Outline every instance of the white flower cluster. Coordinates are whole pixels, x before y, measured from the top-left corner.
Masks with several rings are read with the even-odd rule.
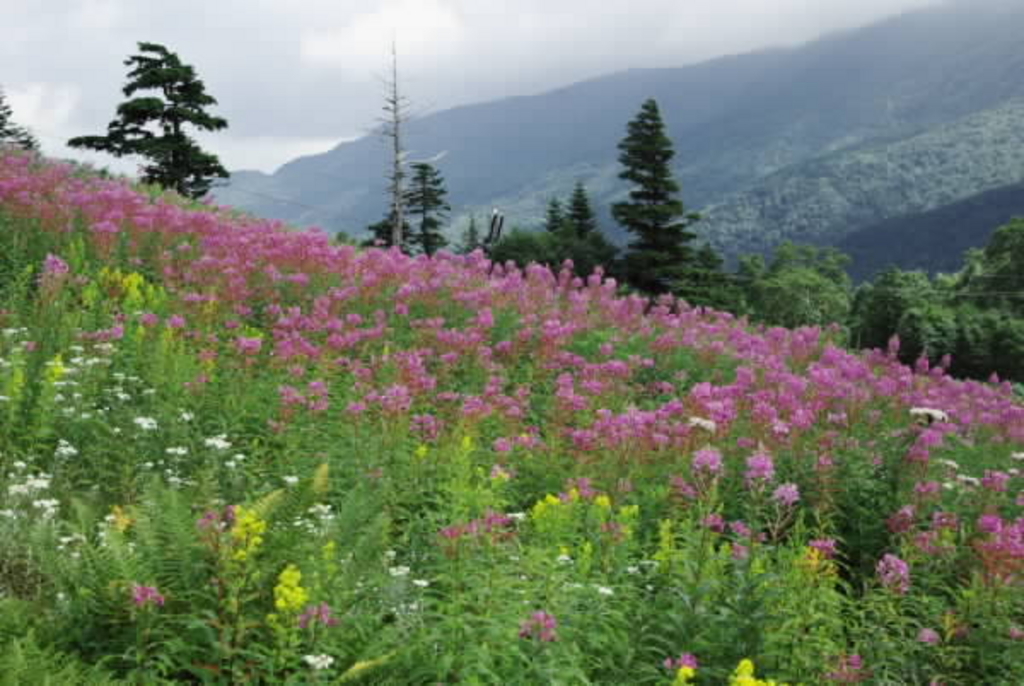
[[[706,431],[710,433],[715,433],[717,430],[717,425],[714,421],[695,416],[688,419],[688,425],[693,428],[698,428]]]
[[[321,671],[330,668],[334,662],[334,658],[325,654],[318,655],[305,655],[303,658],[304,662],[316,671]]]
[[[59,439],[57,447],[55,450],[55,457],[62,458],[66,458],[73,457],[79,454],[78,449],[64,439]]]
[[[204,439],[204,445],[209,448],[217,450],[227,450],[232,447],[232,443],[228,442],[226,434],[222,434]]]
[[[909,412],[912,418],[918,423],[927,425],[938,422],[949,422],[949,417],[947,413],[938,409],[922,407],[913,407]]]

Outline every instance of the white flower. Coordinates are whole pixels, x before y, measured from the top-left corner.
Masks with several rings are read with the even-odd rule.
[[[399,566],[390,567],[388,571],[391,576],[396,578],[401,577],[407,576],[410,572],[410,568],[406,566],[401,565]]]
[[[564,554],[560,554],[556,559],[558,563],[565,564],[572,564],[573,560],[570,556]]]
[[[226,434],[221,434],[216,436],[204,439],[204,446],[218,450],[227,450],[233,445],[226,440]]]
[[[27,469],[27,464],[24,462],[19,460],[12,463],[12,465],[15,469],[20,471],[25,469],[26,467]]]
[[[183,456],[188,453],[188,449],[185,447],[169,447],[165,449],[165,453],[169,455],[176,456]]]
[[[920,407],[910,408],[909,414],[919,423],[926,424],[931,424],[937,422],[949,422],[949,417],[947,413],[939,409]]]
[[[179,416],[181,421],[186,422],[191,422],[194,418],[194,414],[190,412],[186,411],[182,411]]]
[[[133,421],[139,428],[145,431],[153,431],[157,429],[158,425],[155,419],[147,417],[136,417]]]
[[[59,439],[57,448],[55,450],[55,456],[60,458],[73,457],[79,454],[79,451],[72,445],[63,439]]]
[[[524,521],[526,518],[526,513],[522,512],[515,512],[513,513],[508,513],[507,516],[511,519],[518,522]]]
[[[714,421],[699,417],[690,417],[688,420],[688,426],[702,429],[711,433],[715,433],[717,430],[717,425]]]
[[[640,568],[637,566],[629,566],[625,569],[627,573],[633,575],[637,574],[640,572]]]
[[[1012,459],[1016,461],[1024,461],[1024,452],[1015,452],[1010,455],[1011,459]]]
[[[319,655],[306,655],[302,658],[311,668],[318,671],[330,668],[334,662],[334,658],[325,654]]]
[[[291,486],[297,485],[300,479],[296,476],[286,476],[282,478],[286,485]]]
[[[430,584],[429,580],[419,579],[415,579],[411,582],[418,587],[425,588],[429,586]]]
[[[599,585],[595,587],[598,593],[605,596],[613,596],[614,592],[612,588]]]
[[[322,521],[331,521],[334,517],[331,506],[326,504],[315,504],[309,508],[307,512]]]

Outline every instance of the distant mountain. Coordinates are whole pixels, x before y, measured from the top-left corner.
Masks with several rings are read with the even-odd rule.
[[[851,233],[836,244],[839,249],[851,256],[850,274],[857,281],[870,279],[890,265],[906,270],[919,269],[931,272],[955,272],[963,266],[964,253],[971,248],[981,248],[987,244],[994,230],[1006,224],[1015,217],[1024,217],[1024,182],[992,190],[925,212],[894,217]]]
[[[542,94],[455,108],[413,121],[408,128],[408,146],[413,158],[447,153],[438,164],[447,181],[453,206],[453,232],[460,231],[467,215],[502,207],[511,225],[538,226],[549,197],[566,197],[577,179],[586,183],[607,231],[621,240],[607,207],[627,192],[618,177],[617,145],[645,98],[657,98],[677,152],[675,168],[687,207],[706,212],[698,230],[731,257],[746,251],[766,251],[785,238],[829,243],[890,217],[932,209],[984,191],[1024,180],[1024,41],[1024,3],[1017,0],[975,0],[947,4],[902,15],[865,28],[836,34],[798,48],[762,51],[680,68],[630,70]],[[320,155],[297,159],[272,174],[238,172],[217,199],[266,216],[357,234],[385,214],[385,148],[382,139],[367,136]]]

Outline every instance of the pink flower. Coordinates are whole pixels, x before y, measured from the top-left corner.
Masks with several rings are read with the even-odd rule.
[[[155,587],[134,584],[132,590],[132,598],[137,607],[143,607],[152,604],[152,605],[163,606],[165,602],[164,596],[159,593]]]
[[[684,653],[675,658],[669,657],[664,660],[662,664],[666,669],[674,672],[684,667],[695,669],[699,669],[699,663],[696,657],[690,653]]]
[[[520,628],[519,637],[525,639],[537,639],[543,642],[552,642],[558,639],[556,631],[558,623],[555,617],[545,611],[537,611],[532,614],[531,617],[522,623]]]
[[[770,455],[765,452],[759,452],[747,459],[747,470],[745,474],[745,480],[748,487],[772,480],[775,474],[773,461]]]
[[[702,475],[707,475],[713,477],[721,475],[723,468],[722,456],[720,452],[712,448],[706,448],[696,452],[692,462],[692,467],[695,477]]]
[[[908,564],[893,554],[885,554],[877,564],[876,571],[880,581],[884,587],[900,595],[906,594],[910,587],[910,572]]]
[[[338,620],[332,616],[332,610],[328,604],[325,602],[318,605],[309,605],[298,619],[298,623],[301,628],[306,629],[312,624],[314,625],[318,623],[324,626],[334,626],[338,624]]]
[[[917,637],[917,641],[931,645],[938,645],[941,641],[941,637],[936,631],[930,628],[922,628]]]
[[[773,499],[778,503],[786,507],[792,507],[800,500],[800,496],[798,488],[795,484],[789,483],[780,486],[773,492]]]
[[[812,540],[809,544],[810,547],[817,550],[823,554],[826,558],[830,559],[834,558],[837,553],[837,544],[835,540],[830,538],[818,539]]]

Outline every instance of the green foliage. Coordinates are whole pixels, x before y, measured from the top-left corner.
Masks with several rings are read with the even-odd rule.
[[[138,48],[141,54],[131,56],[124,63],[131,68],[123,92],[129,99],[118,106],[116,119],[110,122],[106,136],[83,136],[68,140],[69,147],[92,149],[117,156],[138,155],[151,161],[143,169],[143,182],[156,184],[190,198],[201,198],[210,190],[214,177],[227,178],[229,174],[215,155],[202,150],[185,129],[186,125],[204,131],[215,131],[227,128],[227,120],[207,113],[206,108],[217,103],[216,99],[206,93],[205,87],[192,66],[184,64],[176,54],[159,44],[140,42]],[[159,91],[157,96],[133,97],[138,91]],[[162,132],[155,135],[149,128],[153,124]]]
[[[3,89],[0,86],[0,145],[7,144],[26,150],[38,150],[39,146],[38,142],[30,131],[12,121],[12,110],[6,99]]]
[[[832,248],[824,249],[786,242],[779,246],[769,266],[758,255],[742,259],[737,277],[744,290],[748,310],[755,319],[773,325],[793,328],[811,325],[821,326],[845,322],[850,308],[850,282],[844,268],[848,258]]]
[[[567,218],[580,238],[585,238],[589,235],[598,231],[598,225],[596,217],[591,207],[589,198],[582,182],[577,182],[569,202],[569,212]]]
[[[650,293],[667,292],[675,281],[681,279],[693,260],[693,251],[689,244],[696,236],[687,229],[700,218],[697,213],[686,213],[682,202],[678,199],[679,185],[674,179],[669,164],[675,154],[665,130],[657,104],[652,98],[642,104],[640,113],[628,124],[628,136],[619,143],[620,154],[619,161],[624,168],[619,177],[633,184],[628,201],[612,204],[612,216],[632,234],[624,260],[627,279],[634,286]]]
[[[482,239],[476,223],[476,216],[471,216],[467,227],[463,233],[460,243],[456,251],[460,254],[469,254],[482,246]]]
[[[447,193],[440,172],[430,164],[421,162],[412,165],[413,172],[409,188],[405,194],[406,208],[409,214],[419,218],[419,225],[406,242],[423,254],[430,256],[448,243],[441,231],[442,221],[450,207],[445,199]],[[403,237],[411,232],[403,231]]]

